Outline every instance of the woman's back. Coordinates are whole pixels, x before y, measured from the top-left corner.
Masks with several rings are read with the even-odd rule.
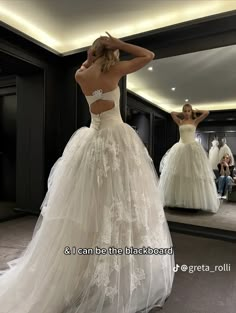
[[[88,52],[88,59],[83,64],[81,68],[76,72],[75,77],[76,81],[80,86],[85,95],[91,95],[94,90],[102,89],[104,93],[116,88],[121,77],[138,70],[142,68],[154,58],[155,54],[147,49],[123,42],[119,39],[115,38],[108,34],[109,36],[101,37],[96,40]],[[126,61],[119,61],[119,49],[134,55],[133,59]]]
[[[108,72],[101,72],[101,62],[97,62],[99,63],[95,63],[84,72],[79,82],[81,89],[85,96],[91,96],[95,92],[101,89],[103,93],[106,93],[116,89],[119,81],[121,77],[117,75],[117,71],[114,70],[115,64]],[[94,114],[99,114],[106,111],[110,110],[115,106],[114,102],[110,100],[105,100],[99,99],[90,104],[90,111]]]
[[[85,95],[90,95],[96,90],[102,89],[104,93],[105,92],[108,92],[116,88],[121,77],[118,75],[114,68],[116,66],[114,66],[107,72],[101,72],[101,66],[100,62],[92,64],[86,71],[84,71],[79,80],[76,80],[80,86],[82,91]]]

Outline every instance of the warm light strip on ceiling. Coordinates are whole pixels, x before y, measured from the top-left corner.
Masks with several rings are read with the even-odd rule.
[[[53,49],[57,50],[62,46],[61,42],[53,38],[32,23],[23,18],[19,15],[14,13],[14,12],[9,10],[1,5],[0,6],[0,20],[1,20],[7,24],[17,29],[35,39],[49,47],[53,48]]]
[[[146,92],[140,92],[136,90],[138,89],[133,88],[134,90],[130,87],[130,84],[128,84],[128,89],[144,99],[145,99],[150,102],[157,106],[159,108],[169,113],[172,111],[181,111],[184,103],[180,105],[170,104],[172,103],[166,103],[170,100],[161,99],[157,99],[159,98],[152,96]],[[236,109],[236,100],[234,101],[227,101],[223,103],[225,104],[219,103],[213,103],[215,104],[210,103],[206,103],[198,105],[192,104],[193,108],[193,109],[206,110],[219,110]]]
[[[141,33],[155,29],[172,25],[187,21],[196,19],[212,15],[229,11],[236,9],[236,1],[232,0],[228,1],[211,1],[211,4],[202,2],[196,6],[192,6],[187,8],[182,9],[178,8],[180,10],[176,12],[171,12],[167,14],[161,15],[155,14],[155,17],[144,20],[140,22],[138,18],[137,19],[138,22],[131,25],[127,25],[122,27],[105,29],[102,33],[98,33],[91,35],[88,37],[83,37],[66,43],[66,46],[78,46],[76,47],[88,46],[98,37],[102,35],[106,35],[104,31],[107,31],[113,35],[113,36],[121,38],[136,34]]]
[[[137,15],[136,22],[120,27],[112,27],[105,29],[97,29],[96,33],[86,34],[82,36],[80,35],[75,39],[64,41],[57,40],[51,36],[49,36],[47,32],[41,30],[40,27],[35,26],[34,24],[13,11],[8,9],[6,5],[0,4],[0,17],[3,22],[11,26],[57,51],[61,53],[65,53],[72,50],[81,49],[90,45],[95,39],[101,35],[105,35],[105,31],[109,32],[114,36],[121,38],[163,27],[200,18],[212,15],[234,10],[236,9],[236,1],[234,0],[227,1],[219,0],[217,1],[214,0],[210,1],[206,1],[186,2],[186,6],[182,7],[178,7],[178,3],[176,0],[177,11],[171,11],[162,15],[158,12],[153,12],[153,16],[149,15],[148,19],[143,18],[141,21]],[[33,18],[33,12],[32,14],[32,20]]]

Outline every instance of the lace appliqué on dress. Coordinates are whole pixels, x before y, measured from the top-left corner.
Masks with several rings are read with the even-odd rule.
[[[94,96],[99,99],[102,97],[103,91],[102,89],[97,89],[99,90],[95,90],[92,94],[92,96]]]
[[[110,171],[114,172],[119,171],[120,167],[121,157],[121,153],[120,155],[121,150],[120,146],[111,135],[109,138],[105,138],[101,135],[97,135],[94,139],[92,144],[87,154],[87,157],[90,169],[96,171],[97,181],[99,187],[103,184],[104,178],[108,178],[108,172]],[[130,159],[134,161],[134,164],[138,166],[134,168],[133,175],[142,175],[142,169],[141,167],[142,163],[140,154],[137,147],[129,147],[125,142],[127,149],[127,155]]]
[[[112,302],[113,302],[115,296],[118,295],[117,279],[114,277],[125,275],[123,271],[124,269],[118,265],[118,258],[125,257],[121,255],[117,256],[118,255],[106,255],[100,257],[95,269],[92,280],[92,283],[98,287],[104,287],[106,297]],[[130,295],[137,287],[141,285],[141,281],[145,279],[145,273],[143,269],[139,267],[135,258],[132,254],[126,257],[126,262],[128,266],[128,263],[133,263],[125,268],[132,272],[127,273],[130,277]],[[113,279],[109,278],[113,277]]]

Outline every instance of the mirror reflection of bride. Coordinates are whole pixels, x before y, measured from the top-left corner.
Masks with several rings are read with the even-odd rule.
[[[195,132],[198,124],[208,116],[209,112],[205,111],[193,110],[191,104],[185,104],[182,109],[182,113],[178,112],[172,112],[171,115],[174,121],[179,127],[180,139],[178,143],[174,144],[164,156],[161,162],[162,168],[159,186],[164,196],[164,204],[169,207],[179,207],[189,209],[200,209],[214,213],[218,211],[220,205],[220,201],[217,197],[217,191],[215,181],[215,176],[210,163],[208,157],[201,144],[195,140]],[[195,114],[201,114],[197,117]]]

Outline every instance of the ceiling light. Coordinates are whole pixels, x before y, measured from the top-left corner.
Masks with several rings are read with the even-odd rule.
[[[189,100],[190,99],[185,99],[185,102],[188,102]]]
[[[176,91],[174,90],[177,88],[173,87],[171,89],[172,91]]]
[[[30,22],[30,21],[16,13],[12,10],[5,8],[1,5],[0,8],[0,17],[3,16],[5,21],[10,25],[15,28],[37,40],[54,49],[57,49],[58,52],[61,47],[62,47],[62,42],[49,35],[49,34],[41,29],[41,24],[40,26],[36,26],[36,24]]]
[[[149,72],[150,71],[153,71],[153,67],[148,67]]]

